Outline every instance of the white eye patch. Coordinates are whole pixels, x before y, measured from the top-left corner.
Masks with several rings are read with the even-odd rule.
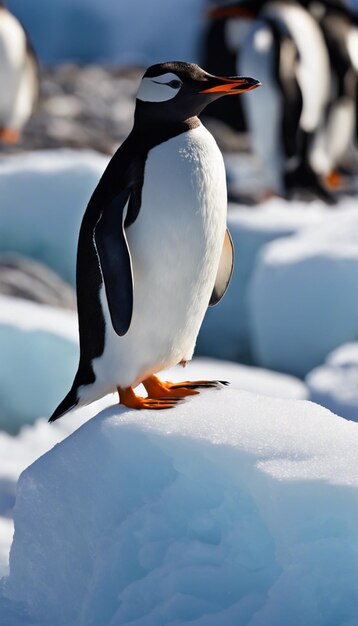
[[[182,83],[178,77],[178,76],[173,73],[168,73],[155,77],[146,77],[142,79],[139,89],[137,93],[137,98],[143,101],[152,102],[161,102],[169,100],[175,97],[182,85]]]

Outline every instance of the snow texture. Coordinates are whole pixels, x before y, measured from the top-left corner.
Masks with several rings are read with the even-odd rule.
[[[73,411],[70,416],[67,416],[51,425],[45,419],[39,419],[35,424],[25,426],[21,431],[17,437],[12,437],[6,433],[0,432],[1,469],[1,475],[0,479],[2,482],[9,481],[16,483],[22,471],[29,465],[35,461],[38,457],[46,452],[65,437],[70,434],[90,417],[93,417],[99,409],[97,402],[87,407],[83,407],[80,411]],[[12,506],[2,504],[1,509],[4,516],[10,516]],[[104,405],[104,400],[101,401],[103,406],[107,406],[112,401],[112,396],[108,396]],[[5,499],[4,494],[6,490],[3,490],[1,495],[2,503]],[[8,500],[10,501],[10,494],[8,489]]]
[[[354,200],[342,201],[339,212],[326,216],[325,221],[299,232],[292,237],[271,243],[264,248],[258,260],[251,282],[249,295],[252,336],[256,363],[264,367],[287,372],[302,377],[322,363],[330,352],[344,343],[358,339],[358,216]]]
[[[328,408],[335,413],[350,420],[358,422],[358,343],[350,343],[342,346],[331,353],[328,357],[324,365],[316,368],[306,376],[306,382],[310,392],[310,399]]]
[[[0,361],[0,429],[15,434],[24,424],[35,421],[39,416],[49,416],[71,385],[78,362],[78,341],[77,316],[74,312],[54,308],[15,298],[0,296],[0,353],[2,357]]]
[[[102,399],[80,410],[72,412],[61,419],[50,425],[47,420],[41,419],[37,420],[35,424],[24,426],[16,437],[0,431],[0,578],[7,573],[9,552],[13,533],[13,522],[12,517],[16,491],[16,484],[21,473],[25,468],[63,439],[73,432],[88,419],[94,416],[99,411],[113,402],[113,396]],[[0,613],[0,622],[2,625]]]
[[[0,159],[0,252],[15,252],[39,260],[54,270],[67,281],[74,284],[75,280],[75,264],[78,234],[82,217],[89,199],[110,158],[93,152],[64,150],[32,152]]]
[[[111,406],[30,466],[20,477],[15,510],[15,536],[11,554],[9,578],[4,580],[0,615],[14,626],[38,625],[95,626],[181,626],[188,623],[200,626],[288,626],[339,626],[356,626],[357,571],[358,509],[357,425],[342,419],[313,403],[268,398],[234,390],[206,392],[167,412],[134,412]]]
[[[250,282],[261,248],[272,240],[294,234],[304,228],[320,223],[327,214],[327,210],[320,202],[314,203],[309,207],[300,202],[294,202],[288,207],[287,202],[276,198],[266,202],[256,208],[229,205],[228,224],[235,248],[235,266],[230,286],[225,296],[218,306],[208,309],[197,342],[197,353],[234,361],[253,362],[250,321],[250,313],[248,305],[248,293]]]
[[[151,0],[150,4],[139,0],[128,2],[118,2],[118,0],[68,0],[33,0],[29,3],[22,0],[8,0],[8,6],[22,22],[28,31],[34,46],[42,62],[51,64],[66,60],[95,61],[126,64],[135,63],[150,64],[169,60],[198,61],[198,48],[202,29],[205,6],[204,0]]]

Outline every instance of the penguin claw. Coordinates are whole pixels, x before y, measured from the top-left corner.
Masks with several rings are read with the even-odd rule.
[[[178,404],[172,401],[168,401],[168,398],[164,399],[159,399],[139,398],[140,402],[137,406],[129,407],[138,410],[144,409],[151,410],[161,410],[174,408]]]
[[[209,381],[187,381],[180,383],[174,384],[170,382],[170,389],[180,389],[184,388],[186,389],[209,388],[214,388],[219,389],[230,384],[228,381],[214,380]]]
[[[155,401],[159,400],[160,401],[173,402],[171,403],[179,404],[183,402],[183,397],[177,396],[161,396],[163,397],[156,398]]]
[[[202,380],[196,381],[186,381],[178,383],[172,383],[168,381],[162,381],[154,375],[152,375],[142,382],[148,394],[148,399],[171,402],[176,405],[180,403],[182,399],[188,396],[195,395],[201,393],[196,389],[203,388],[207,388],[220,389],[230,384],[226,381],[213,380],[209,381]]]

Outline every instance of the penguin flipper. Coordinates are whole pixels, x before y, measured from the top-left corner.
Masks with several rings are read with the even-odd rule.
[[[124,223],[126,215],[125,211],[132,191],[127,187],[124,191],[120,192],[102,212],[94,230],[94,243],[97,251],[113,328],[119,336],[125,335],[130,327],[133,309],[133,283],[131,258],[125,233]]]
[[[217,275],[209,304],[209,306],[215,306],[222,298],[226,292],[230,282],[234,265],[234,248],[231,236],[227,227],[226,231],[220,260]]]

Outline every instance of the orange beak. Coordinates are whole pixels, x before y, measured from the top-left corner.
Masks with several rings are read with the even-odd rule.
[[[237,94],[252,90],[257,88],[261,86],[260,81],[249,77],[242,77],[228,78],[215,77],[210,81],[212,85],[206,89],[198,92],[202,94],[211,93],[215,93],[224,95]]]

